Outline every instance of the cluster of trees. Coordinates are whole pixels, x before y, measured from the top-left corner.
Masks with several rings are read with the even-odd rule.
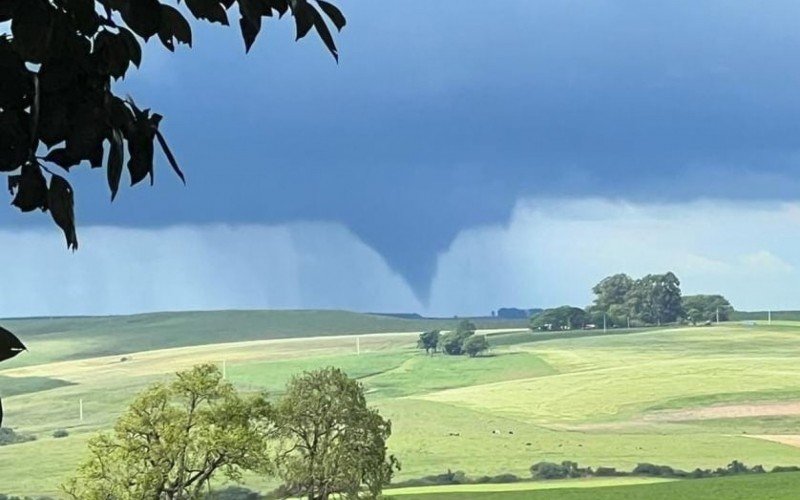
[[[348,498],[377,498],[400,465],[395,457],[387,454],[386,441],[391,434],[391,423],[366,404],[363,387],[338,369],[328,368],[295,376],[289,383],[283,396],[273,403],[264,394],[242,395],[226,380],[214,365],[201,365],[181,373],[169,384],[159,383],[142,392],[115,425],[113,432],[98,435],[89,441],[89,458],[81,464],[75,476],[62,486],[64,493],[74,499],[141,498],[168,500],[204,498],[212,479],[219,476],[238,482],[245,470],[281,479],[285,496],[322,500],[337,495]]]
[[[680,281],[674,273],[668,272],[663,274],[650,274],[638,279],[633,279],[625,274],[618,274],[605,278],[591,289],[596,297],[593,304],[586,311],[594,320],[599,319],[601,323],[605,314],[606,325],[626,326],[630,323],[652,325],[658,325],[675,322],[682,317],[682,307]]]
[[[455,330],[443,333],[439,330],[435,330],[424,332],[419,336],[418,347],[425,350],[427,354],[435,353],[440,351],[449,355],[460,355],[465,354],[471,357],[475,357],[489,349],[489,344],[485,336],[475,334],[476,330],[475,324],[468,320],[462,320],[457,326]]]
[[[531,328],[537,330],[563,330],[600,327],[604,325],[609,328],[667,324],[685,320],[694,324],[711,321],[727,321],[733,311],[731,304],[722,295],[704,295],[682,296],[679,279],[674,273],[669,272],[662,274],[649,274],[636,280],[625,274],[616,274],[605,278],[592,288],[595,298],[593,304],[584,309],[571,306],[564,306],[546,310],[533,316],[531,320]]]

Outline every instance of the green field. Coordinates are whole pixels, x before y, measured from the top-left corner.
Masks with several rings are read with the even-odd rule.
[[[87,439],[100,429],[108,429],[136,392],[146,385],[199,362],[225,363],[227,376],[243,389],[280,393],[290,376],[305,369],[335,365],[363,381],[372,403],[394,422],[390,448],[404,463],[399,481],[460,469],[473,476],[513,473],[527,478],[530,465],[539,461],[576,461],[585,466],[608,466],[628,470],[643,461],[687,469],[720,467],[736,459],[751,465],[800,465],[800,405],[800,324],[740,325],[620,332],[627,334],[555,337],[527,332],[490,332],[491,355],[475,359],[425,355],[414,349],[416,333],[430,325],[425,322],[349,313],[256,312],[252,313],[196,313],[139,317],[26,320],[7,325],[19,332],[32,350],[0,369],[0,391],[6,411],[6,425],[38,437],[37,441],[0,448],[0,493],[52,495],[81,458]],[[766,476],[619,487],[586,482],[604,495],[652,487],[656,499],[663,489],[678,488],[673,499],[705,485],[723,491],[728,480],[774,481],[775,492],[799,476],[792,473]],[[541,494],[551,498],[581,498],[574,482]],[[274,480],[248,476],[246,486],[263,492],[276,486]],[[50,437],[55,429],[68,429],[70,436],[57,440]],[[521,498],[534,492],[510,492],[501,498]],[[241,318],[270,318],[269,327]],[[78,404],[83,401],[84,421],[78,420]],[[508,485],[469,485],[473,488],[500,488]],[[597,498],[646,498],[639,496],[593,496]],[[410,491],[402,498],[422,498]],[[523,483],[540,487],[556,483]],[[451,492],[454,499],[467,493]]]
[[[391,497],[397,500],[432,500],[436,499],[453,500],[602,500],[779,500],[795,500],[800,490],[800,473],[787,474],[759,475],[667,482],[652,484],[631,485],[581,484],[576,487],[541,488],[536,484],[513,484],[517,489],[486,491],[479,487],[467,488],[452,487],[432,488],[427,492],[422,492],[410,496],[398,495]]]

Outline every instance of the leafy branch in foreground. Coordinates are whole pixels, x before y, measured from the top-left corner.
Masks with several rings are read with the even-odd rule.
[[[240,480],[243,469],[261,469],[268,466],[267,443],[272,426],[271,407],[263,396],[240,396],[214,365],[200,365],[188,371],[178,373],[175,381],[168,385],[157,384],[140,394],[116,424],[113,433],[100,434],[89,441],[90,456],[80,467],[77,475],[64,485],[63,490],[69,497],[83,500],[116,498],[189,499],[201,498],[208,489],[212,478],[219,473],[232,480]]]
[[[9,175],[8,187],[13,197],[12,204],[24,212],[49,211],[57,225],[63,230],[69,247],[77,250],[73,188],[65,177],[54,173],[48,164],[66,171],[84,162],[97,169],[105,165],[112,201],[117,195],[127,152],[127,168],[132,186],[147,178],[153,183],[154,141],[158,142],[172,168],[183,181],[184,177],[159,128],[162,116],[147,109],[139,109],[130,98],[124,99],[112,93],[112,82],[126,76],[131,65],[139,67],[142,62],[142,43],[156,37],[170,52],[178,44],[193,45],[192,29],[182,10],[198,20],[229,26],[229,17],[236,14],[246,50],[250,50],[262,28],[263,18],[281,18],[287,13],[295,20],[297,40],[314,30],[337,61],[338,52],[328,21],[339,31],[347,22],[338,7],[324,0],[194,0],[176,1],[175,6],[155,0],[0,0],[0,171]]]

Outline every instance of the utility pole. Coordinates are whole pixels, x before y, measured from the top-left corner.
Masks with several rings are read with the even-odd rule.
[[[606,333],[607,331],[606,313],[604,313],[603,320],[603,332]]]
[[[719,322],[719,309],[717,306],[716,313],[716,323],[718,326]]]

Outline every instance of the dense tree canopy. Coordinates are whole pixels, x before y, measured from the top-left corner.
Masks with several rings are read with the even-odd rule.
[[[587,313],[581,308],[566,305],[555,308],[547,309],[531,318],[531,328],[535,330],[552,330],[579,329],[584,327],[587,322]]]
[[[131,98],[121,98],[113,93],[113,82],[125,76],[131,65],[138,67],[142,62],[142,44],[156,37],[167,50],[174,51],[177,44],[192,45],[192,30],[185,13],[199,20],[228,25],[230,16],[237,16],[246,51],[250,49],[261,29],[263,18],[280,17],[288,13],[295,19],[297,40],[314,30],[337,60],[338,53],[328,22],[341,31],[346,22],[340,10],[325,0],[189,0],[173,2],[174,6],[158,0],[0,0],[0,171],[8,174],[8,186],[13,198],[12,204],[24,213],[36,210],[49,211],[56,224],[63,230],[69,247],[76,250],[78,243],[75,227],[73,188],[63,175],[55,173],[56,167],[64,172],[84,162],[94,167],[105,167],[112,200],[117,194],[125,165],[132,186],[148,178],[153,184],[154,142],[158,142],[172,168],[182,180],[183,175],[159,128],[163,116],[137,106]]]
[[[731,314],[734,310],[729,301],[721,295],[695,295],[691,296],[684,296],[682,299],[682,306],[687,320],[695,324],[702,322],[719,320],[720,321],[728,321]]]
[[[432,351],[435,353],[440,340],[440,330],[432,330],[421,333],[418,340],[418,348],[425,349],[426,353],[430,353]]]
[[[270,406],[262,396],[243,397],[238,394],[231,384],[224,381],[218,369],[212,365],[201,365],[189,371],[178,373],[176,380],[170,384],[156,384],[138,396],[129,409],[116,423],[113,433],[99,435],[89,441],[90,456],[81,466],[77,475],[62,487],[68,496],[82,500],[97,500],[133,498],[166,500],[179,499],[200,499],[206,494],[211,478],[220,473],[230,479],[238,480],[243,469],[261,469],[267,465],[267,442],[272,426]]]
[[[592,289],[596,296],[594,302],[587,310],[593,322],[599,323],[605,317],[608,326],[625,326],[629,324],[658,324],[675,322],[683,316],[679,278],[672,271],[662,274],[650,274],[635,280],[624,274],[616,274],[603,279]]]
[[[362,385],[335,368],[327,368],[294,377],[289,383],[283,396],[276,407],[276,420],[280,444],[276,463],[278,473],[284,482],[284,490],[288,495],[305,497],[311,500],[324,500],[334,495],[339,495],[344,498],[378,498],[384,485],[388,484],[399,464],[395,458],[387,453],[386,441],[391,434],[391,422],[385,419],[374,409],[368,407]]]
[[[440,336],[439,342],[438,346],[440,350],[449,355],[460,355],[465,353],[464,349],[464,345],[467,340],[475,334],[477,328],[475,323],[465,319],[460,321],[454,331],[450,331]]]
[[[463,349],[464,353],[471,357],[475,357],[488,350],[490,346],[485,335],[473,335],[465,340],[463,344]]]

